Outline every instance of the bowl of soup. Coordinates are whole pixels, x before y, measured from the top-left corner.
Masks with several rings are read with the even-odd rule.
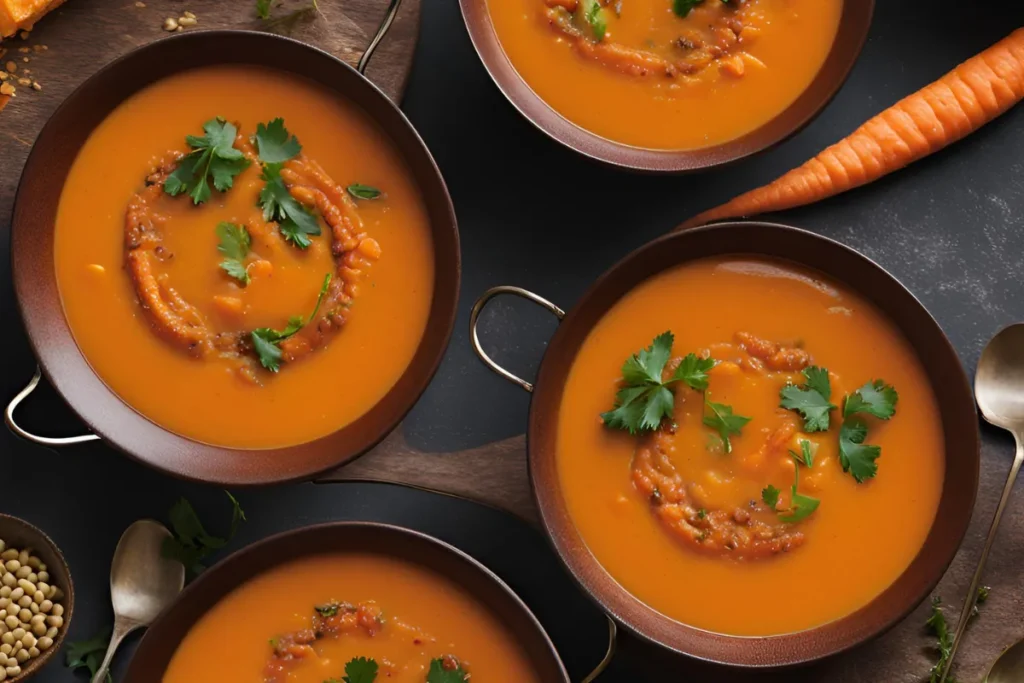
[[[937,584],[957,550],[969,522],[978,483],[979,435],[971,389],[953,347],[929,313],[898,281],[869,259],[838,243],[796,228],[764,223],[728,223],[668,235],[637,250],[602,276],[568,314],[540,298],[562,321],[545,354],[533,391],[527,438],[531,481],[543,523],[558,554],[577,581],[610,615],[638,635],[674,651],[713,662],[752,667],[792,665],[832,655],[883,632],[909,613]],[[488,292],[474,310],[477,314],[490,298],[509,289]]]
[[[185,477],[227,483],[261,483],[314,476],[366,451],[394,427],[422,393],[443,356],[455,314],[460,269],[458,232],[447,188],[425,145],[399,109],[371,83],[338,59],[307,45],[269,34],[219,31],[176,36],[136,50],[100,71],[70,96],[45,126],[28,160],[15,203],[12,246],[15,287],[30,338],[45,375],[94,433],[116,447],[158,468]]]
[[[716,166],[753,154],[785,139],[811,120],[839,89],[860,52],[869,30],[874,0],[460,0],[463,16],[477,52],[499,89],[524,116],[553,139],[582,154],[614,165],[653,172],[679,172]]]
[[[568,683],[569,678],[548,636],[528,608],[503,581],[475,560],[450,545],[411,530],[383,524],[350,522],[308,527],[269,538],[233,554],[197,579],[146,633],[123,680],[150,683],[223,683],[261,681],[269,683],[319,683],[329,680],[453,683],[474,680],[506,680],[524,683]]]

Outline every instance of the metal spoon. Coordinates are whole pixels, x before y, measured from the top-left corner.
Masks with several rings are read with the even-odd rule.
[[[993,337],[981,354],[975,378],[975,397],[982,414],[987,421],[1012,433],[1016,442],[1015,457],[1000,499],[960,616],[947,664],[939,683],[945,683],[958,647],[977,599],[977,595],[983,571],[1003,512],[1024,459],[1024,323],[1018,323],[1004,328]]]
[[[163,525],[151,520],[141,520],[132,524],[123,534],[117,545],[112,562],[110,584],[115,620],[111,639],[103,661],[91,683],[103,683],[115,652],[125,636],[137,629],[149,625],[165,607],[171,603],[183,589],[185,569],[181,563],[163,557],[161,553],[162,543],[172,535]]]
[[[1018,683],[1024,679],[1024,641],[1019,641],[999,655],[983,679],[981,683]]]

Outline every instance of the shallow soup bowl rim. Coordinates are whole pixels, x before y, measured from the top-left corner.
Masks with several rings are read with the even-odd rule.
[[[490,78],[515,109],[540,131],[561,145],[588,158],[614,166],[647,173],[681,173],[722,166],[771,148],[800,131],[816,117],[839,91],[858,58],[867,38],[876,0],[844,0],[836,38],[823,64],[811,82],[793,102],[772,118],[751,131],[729,141],[705,147],[682,150],[648,149],[614,141],[587,130],[565,118],[543,100],[520,74],[506,54],[497,35],[487,4],[503,0],[459,0],[463,19],[475,50]],[[536,0],[539,7],[543,0]]]
[[[710,662],[749,668],[780,667],[813,661],[847,650],[888,630],[912,611],[933,590],[951,562],[967,530],[978,486],[980,451],[979,429],[970,384],[953,346],[926,308],[894,277],[862,254],[833,240],[797,228],[765,222],[730,222],[671,233],[644,245],[613,266],[592,285],[568,313],[538,295],[516,287],[495,287],[480,297],[471,314],[471,340],[478,355],[494,371],[532,393],[527,434],[529,476],[543,526],[557,554],[581,588],[614,619],[639,637],[677,653]],[[714,256],[759,257],[791,263],[820,272],[863,297],[884,314],[908,341],[924,369],[942,421],[945,473],[938,510],[922,547],[895,581],[865,606],[840,619],[799,632],[759,637],[737,636],[710,632],[669,618],[630,594],[602,567],[573,523],[558,479],[556,449],[558,413],[565,382],[579,349],[592,328],[620,298],[651,276],[684,263]],[[492,298],[502,294],[521,295],[547,308],[561,321],[544,354],[535,384],[517,377],[495,363],[482,348],[477,330],[480,312]]]
[[[184,478],[230,485],[264,484],[311,478],[354,459],[377,444],[400,422],[428,385],[442,360],[455,321],[461,269],[458,230],[451,199],[439,170],[424,142],[398,107],[358,71],[323,50],[289,38],[253,31],[220,30],[183,33],[140,47],[104,67],[75,90],[54,113],[41,132],[29,156],[17,191],[12,222],[12,270],[19,308],[40,368],[30,384],[8,406],[4,416],[12,431],[39,444],[54,447],[100,439],[151,467]],[[411,361],[393,387],[360,418],[326,435],[290,447],[247,449],[215,446],[184,437],[156,424],[122,401],[93,369],[77,345],[63,310],[54,265],[56,211],[65,180],[78,151],[95,128],[124,100],[158,80],[193,69],[215,65],[254,65],[283,71],[312,82],[358,107],[379,127],[401,155],[423,198],[434,248],[434,288],[426,328]],[[78,437],[52,438],[35,436],[17,424],[13,410],[34,388],[44,374],[60,395],[94,433]]]

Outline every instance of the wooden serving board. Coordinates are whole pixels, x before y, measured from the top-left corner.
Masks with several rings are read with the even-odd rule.
[[[179,18],[186,10],[195,14],[199,25],[185,30],[220,29],[260,30],[289,36],[323,49],[354,66],[377,29],[389,4],[388,0],[318,0],[317,11],[295,11],[312,5],[312,0],[275,0],[271,21],[258,19],[254,0],[69,0],[59,8],[41,20],[25,41],[19,37],[5,39],[0,46],[8,52],[0,61],[0,68],[10,60],[16,61],[20,77],[29,69],[28,77],[40,83],[41,91],[18,85],[17,94],[0,114],[0,227],[6,223],[11,213],[15,189],[29,149],[48,117],[71,91],[101,67],[137,47],[171,35],[162,26],[167,17]],[[397,103],[401,99],[410,72],[419,31],[421,0],[403,0],[396,20],[371,60],[366,75]],[[45,46],[47,51],[36,51],[36,46]]]

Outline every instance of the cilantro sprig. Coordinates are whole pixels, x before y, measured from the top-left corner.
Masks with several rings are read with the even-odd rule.
[[[468,674],[459,663],[454,669],[445,668],[445,660],[441,658],[436,658],[431,661],[426,679],[426,683],[463,683],[468,680]]]
[[[275,373],[279,371],[283,356],[280,346],[280,342],[294,335],[310,322],[316,318],[333,276],[329,272],[325,277],[313,311],[305,320],[298,316],[290,318],[285,328],[281,330],[269,328],[257,328],[250,333],[252,344],[263,367]]]
[[[788,523],[798,523],[813,514],[820,505],[819,499],[798,492],[800,465],[798,461],[794,468],[794,481],[791,487],[790,500],[790,508],[782,510],[776,510],[778,504],[781,491],[773,485],[769,484],[762,491],[762,500],[770,509],[777,512],[780,521]]]
[[[167,194],[174,196],[187,192],[195,205],[206,202],[212,194],[210,181],[219,192],[225,192],[233,186],[234,178],[250,164],[239,149],[233,147],[237,132],[236,126],[217,116],[203,124],[204,136],[187,135],[186,141],[192,151],[183,158],[176,169],[165,179],[163,187]]]
[[[276,221],[282,237],[302,249],[309,247],[311,243],[309,236],[317,236],[321,234],[320,224],[316,216],[294,198],[289,192],[280,174],[282,163],[269,163],[264,165],[261,177],[266,183],[259,196],[259,205],[263,208],[263,218],[268,221]]]
[[[802,370],[806,381],[804,385],[800,386],[790,384],[782,388],[780,392],[780,403],[781,407],[799,412],[804,419],[804,432],[828,431],[830,424],[830,413],[837,407],[830,402],[831,390],[827,369],[815,366],[811,366]]]
[[[679,381],[696,390],[702,391],[708,387],[708,372],[716,363],[711,359],[702,359],[691,353],[685,357],[668,380],[662,381],[664,369],[670,357],[674,336],[669,330],[655,337],[651,345],[628,358],[622,368],[623,386],[616,394],[614,409],[600,415],[606,427],[628,431],[631,435],[656,430],[665,417],[671,417],[674,406],[674,396],[669,387]]]
[[[839,433],[839,456],[844,472],[849,472],[859,484],[877,475],[877,461],[881,454],[881,447],[865,443],[868,432],[867,421],[857,416],[862,415],[872,416],[882,420],[889,420],[895,413],[898,395],[894,387],[879,379],[867,383],[852,394],[845,397],[843,411],[844,420]]]
[[[753,418],[734,414],[731,406],[720,403],[710,402],[710,392],[705,392],[705,414],[703,418],[703,424],[717,431],[726,453],[732,453],[732,445],[730,437],[741,434],[742,428]]]
[[[578,7],[577,12],[582,19],[582,23],[589,28],[597,42],[603,40],[607,32],[607,12],[602,6],[599,0],[583,0]]]
[[[245,513],[236,498],[229,492],[225,491],[232,505],[232,515],[229,530],[226,537],[215,536],[208,533],[190,502],[184,498],[180,498],[169,511],[169,520],[173,536],[164,540],[161,551],[163,557],[181,562],[190,573],[197,575],[205,569],[202,561],[211,554],[223,548],[235,534],[241,522],[246,520]]]
[[[245,226],[222,221],[216,228],[216,234],[219,240],[218,249],[225,257],[219,265],[221,269],[240,282],[244,286],[248,285],[251,280],[244,262],[250,249],[251,243],[251,238]]]
[[[354,183],[347,186],[346,190],[350,196],[358,200],[374,200],[380,198],[383,194],[381,190],[373,186],[358,183]]]
[[[255,138],[260,161],[264,163],[282,163],[296,157],[301,151],[302,147],[297,138],[284,127],[284,119],[279,117],[271,120],[268,124],[258,123]]]
[[[345,666],[344,672],[345,674],[341,680],[345,683],[373,683],[377,677],[378,669],[378,664],[373,658],[357,657],[349,661]]]

